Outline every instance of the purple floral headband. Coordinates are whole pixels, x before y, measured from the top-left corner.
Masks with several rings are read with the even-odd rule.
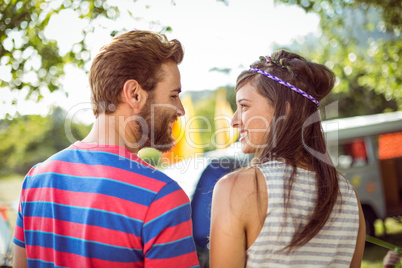
[[[318,106],[319,104],[319,102],[313,97],[302,90],[283,80],[263,70],[255,68],[250,68],[249,71],[251,71],[256,72],[265,76],[289,88],[299,94],[305,97],[311,101]],[[266,61],[268,62],[272,61],[271,58],[272,57],[266,57]],[[280,64],[282,65],[282,63],[280,60]],[[283,67],[289,69],[288,66],[287,67]]]

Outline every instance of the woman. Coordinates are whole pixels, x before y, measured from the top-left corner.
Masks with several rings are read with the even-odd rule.
[[[210,244],[210,267],[360,267],[365,241],[365,230],[364,217],[356,193],[344,177],[338,174],[327,152],[319,118],[318,103],[332,90],[335,80],[333,72],[322,65],[307,61],[299,55],[282,50],[269,57],[262,57],[247,70],[240,74],[237,80],[236,91],[237,110],[232,118],[232,126],[239,129],[241,146],[244,153],[255,154],[252,164],[247,168],[231,173],[219,180],[214,189],[212,204]]]

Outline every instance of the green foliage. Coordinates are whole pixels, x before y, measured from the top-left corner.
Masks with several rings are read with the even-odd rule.
[[[393,244],[402,247],[402,223],[400,218],[394,217],[396,218],[387,218],[383,221],[378,219],[374,224],[376,237],[382,240]],[[383,260],[388,250],[386,249],[370,243],[366,243],[362,264],[361,268],[383,268]]]
[[[79,13],[80,18],[85,20],[88,24],[83,30],[82,35],[85,36],[94,30],[94,26],[89,23],[100,16],[111,18],[115,17],[119,14],[117,8],[108,6],[105,0],[68,0],[64,1],[30,0],[0,0],[0,61],[2,66],[5,66],[5,70],[11,72],[11,78],[4,80],[0,80],[0,87],[8,87],[12,90],[21,90],[23,87],[29,89],[28,99],[34,92],[38,99],[42,98],[42,92],[46,87],[52,92],[60,88],[61,86],[58,80],[64,73],[63,66],[67,63],[72,63],[81,66],[88,60],[81,55],[88,53],[85,38],[75,45],[73,50],[64,55],[60,55],[58,46],[55,41],[49,40],[45,37],[44,31],[49,22],[50,18],[64,9],[71,9]]]
[[[138,153],[138,157],[139,157],[144,161],[150,165],[156,168],[161,168],[162,165],[161,158],[162,153],[156,149],[152,148],[142,148]]]
[[[401,1],[335,1],[314,1],[304,0],[298,1],[276,0],[280,2],[297,4],[308,12],[316,12],[321,18],[320,25],[322,30],[320,34],[307,36],[302,40],[294,43],[288,47],[292,51],[299,53],[308,59],[325,65],[333,70],[337,77],[337,82],[333,92],[321,103],[323,107],[332,101],[339,100],[339,117],[379,113],[398,110],[402,110],[402,69],[397,67],[402,56],[402,40],[400,29],[402,23],[400,14],[395,18],[385,17],[385,14],[393,14],[394,10],[401,9]]]
[[[320,15],[321,19],[322,25],[329,26],[329,30],[334,24],[334,23],[339,25],[343,24],[345,15],[345,10],[348,10],[356,8],[362,9],[365,14],[370,9],[376,9],[379,14],[381,14],[381,18],[389,29],[400,29],[402,23],[402,19],[401,15],[402,11],[402,5],[400,0],[276,0],[274,1],[292,5],[297,5],[302,8],[307,12],[314,12]]]
[[[44,117],[37,115],[31,115],[15,118],[11,120],[0,120],[0,152],[0,175],[16,173],[23,174],[27,173],[30,168],[37,163],[43,161],[55,153],[69,146],[71,142],[67,138],[64,132],[65,112],[59,108],[55,108],[51,115]],[[89,131],[89,127],[81,124],[71,123],[72,134],[78,139],[82,139]]]

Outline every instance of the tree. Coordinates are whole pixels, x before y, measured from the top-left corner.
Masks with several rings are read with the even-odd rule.
[[[402,109],[402,70],[399,66],[399,61],[402,57],[402,44],[401,29],[402,21],[400,14],[402,7],[400,0],[379,1],[375,0],[357,0],[353,1],[343,0],[322,1],[298,0],[292,1],[282,0],[275,1],[291,4],[297,4],[307,12],[316,12],[320,17],[321,33],[315,36],[311,35],[305,38],[302,42],[294,43],[291,50],[298,52],[307,58],[326,65],[334,71],[337,77],[337,82],[334,92],[328,99],[342,99],[340,106],[340,116],[347,116],[376,113]]]
[[[69,146],[71,142],[66,136],[64,126],[66,118],[66,112],[59,108],[55,108],[50,115],[43,117],[39,115],[30,115],[22,116],[8,120],[0,120],[0,152],[0,176],[7,175],[13,173],[26,174],[33,165],[46,159],[55,153]],[[78,141],[89,133],[90,127],[82,124],[71,122],[71,133]]]
[[[400,32],[402,23],[402,19],[401,15],[402,11],[402,4],[400,0],[274,0],[276,3],[280,2],[291,5],[297,5],[307,12],[315,12],[321,17],[321,24],[325,30],[325,28],[331,30],[333,25],[336,24],[340,25],[344,24],[345,16],[344,12],[348,10],[354,10],[359,9],[366,13],[373,9],[375,9],[380,16],[386,28],[391,31],[396,30]]]
[[[64,55],[60,55],[58,46],[56,42],[46,38],[44,31],[49,22],[50,18],[64,9],[71,9],[77,12],[81,18],[87,22],[87,27],[84,28],[82,34],[84,37],[90,32],[94,30],[94,26],[89,22],[99,17],[114,18],[119,15],[117,8],[107,4],[106,0],[67,0],[63,1],[57,0],[53,1],[41,0],[0,0],[0,61],[3,73],[10,73],[10,76],[4,77],[0,81],[0,88],[8,87],[12,90],[20,90],[23,88],[27,88],[29,92],[27,98],[34,94],[38,100],[42,98],[42,94],[43,90],[48,88],[51,93],[60,88],[59,78],[64,74],[63,68],[66,63],[71,63],[81,66],[88,60],[84,55],[89,53],[84,38],[79,43],[77,43],[71,51]]]

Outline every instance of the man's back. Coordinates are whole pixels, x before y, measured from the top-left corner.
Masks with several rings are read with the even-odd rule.
[[[189,267],[198,265],[191,230],[190,207],[188,198],[176,182],[148,165],[125,148],[120,146],[106,146],[96,147],[78,141],[75,144],[53,156],[46,161],[35,166],[26,176],[23,187],[14,243],[25,248],[29,265],[45,267],[59,266],[70,267],[134,267],[150,266],[157,267]]]

